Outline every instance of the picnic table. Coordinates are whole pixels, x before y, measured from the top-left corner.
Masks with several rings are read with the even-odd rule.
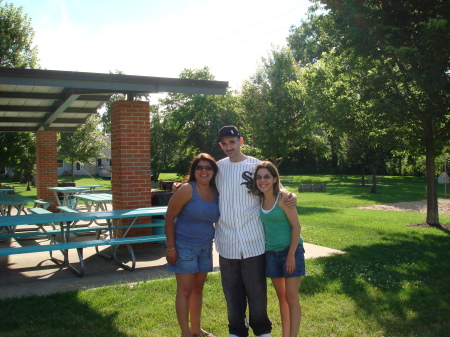
[[[96,188],[100,188],[104,186],[102,185],[83,185],[81,186],[77,186],[80,187],[89,188],[89,189],[92,193],[95,189]]]
[[[52,262],[66,264],[77,276],[84,276],[84,270],[83,249],[89,247],[95,247],[98,254],[109,259],[113,259],[124,269],[130,271],[135,270],[136,260],[132,245],[137,243],[165,241],[165,234],[160,234],[141,236],[127,236],[132,228],[155,227],[164,226],[164,219],[153,219],[152,223],[136,224],[137,218],[144,217],[166,215],[167,206],[134,209],[91,212],[81,212],[33,214],[15,217],[5,217],[0,223],[0,227],[14,227],[24,225],[36,225],[38,231],[0,234],[0,239],[15,238],[39,235],[47,235],[49,244],[43,244],[27,246],[0,248],[0,255],[5,256],[9,255],[42,252],[49,252]],[[96,240],[70,241],[71,233],[96,230]],[[71,227],[70,223],[76,221],[88,221],[93,220],[106,220],[106,226],[78,228]],[[131,266],[119,260],[117,256],[117,249],[120,244],[127,245],[131,258]],[[76,249],[80,265],[79,270],[69,262],[69,249]],[[111,246],[111,254],[106,254],[97,249],[101,246]],[[119,225],[118,219],[132,218],[130,225]],[[52,251],[60,251],[63,256],[62,260],[53,258]],[[59,229],[46,230],[44,225],[50,223],[61,228]],[[100,231],[107,231],[110,236],[105,239],[100,239]],[[56,241],[56,234],[61,234],[61,242]],[[119,237],[119,230],[123,230],[123,234]]]
[[[89,190],[89,187],[63,187],[59,186],[61,187],[47,187],[47,189],[53,191],[59,206],[67,206],[72,207],[73,196],[76,194]],[[59,199],[58,193],[64,194],[62,200]]]
[[[92,207],[94,207],[94,211],[101,211],[99,210],[106,211],[107,209],[106,204],[110,202],[112,202],[112,194],[108,193],[86,193],[82,194],[77,194],[72,196],[77,200],[81,200],[85,202],[84,203],[89,213],[90,212],[91,212]],[[76,209],[78,202],[76,202],[73,208]]]
[[[14,206],[17,211],[16,215],[20,215],[22,212],[26,215],[24,208],[27,203],[34,201],[27,197],[22,196],[18,194],[14,194],[0,193],[0,216],[1,220],[0,222],[4,222],[4,217],[9,217],[13,214],[11,212]],[[15,226],[4,226],[5,230],[11,233],[15,231]],[[0,226],[0,233],[2,228]]]
[[[375,176],[375,183],[378,185],[382,185],[383,183],[384,176]],[[365,176],[364,179],[365,183],[372,184],[374,180],[374,177],[371,175],[367,176]]]
[[[17,215],[19,215],[23,212],[25,215],[24,207],[28,202],[32,202],[34,200],[29,198],[18,194],[14,194],[0,193],[0,215],[3,216],[9,216],[11,215],[11,211],[13,207],[17,209]]]

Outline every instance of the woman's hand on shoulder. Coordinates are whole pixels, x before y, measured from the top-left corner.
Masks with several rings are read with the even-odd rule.
[[[190,183],[186,183],[181,185],[173,195],[170,200],[170,201],[174,200],[183,204],[183,206],[191,199],[193,191],[193,187]]]
[[[184,183],[178,182],[174,182],[172,185],[172,192],[175,193],[183,184]]]
[[[282,202],[283,207],[279,206],[284,209],[284,207],[291,208],[295,208],[297,203],[297,196],[293,193],[285,189],[282,189],[281,192],[280,199]]]

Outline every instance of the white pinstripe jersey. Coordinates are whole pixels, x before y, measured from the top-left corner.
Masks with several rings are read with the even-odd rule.
[[[259,198],[251,194],[244,183],[247,182],[243,177],[243,172],[249,172],[249,176],[253,177],[254,169],[261,161],[249,156],[241,162],[231,162],[228,157],[217,162],[219,169],[216,178],[216,184],[220,194],[219,201],[220,217],[216,226],[215,241],[217,250],[220,255],[229,259],[238,259],[247,258],[263,254],[265,250],[265,243],[264,228],[259,216],[260,202]]]

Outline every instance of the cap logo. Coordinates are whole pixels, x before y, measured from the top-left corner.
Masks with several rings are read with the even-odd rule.
[[[234,131],[232,130],[230,130],[232,135],[233,133],[234,135]]]

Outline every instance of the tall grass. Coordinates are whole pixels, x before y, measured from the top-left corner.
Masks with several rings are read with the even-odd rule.
[[[378,211],[354,208],[359,205],[424,199],[425,179],[387,177],[375,196],[370,193],[370,187],[359,187],[358,177],[328,176],[298,176],[287,187],[295,192],[298,183],[327,182],[327,191],[323,193],[298,193],[298,207],[303,236],[306,242],[343,250],[346,254],[307,260],[308,276],[303,278],[300,294],[303,312],[301,336],[386,336],[442,337],[450,335],[450,231],[433,228],[407,226],[425,221],[425,214],[408,212]],[[33,296],[0,301],[0,336],[11,336],[179,336],[174,306],[176,284],[174,278],[149,280],[133,284],[119,284],[94,290],[69,292],[44,296]],[[203,327],[221,337],[228,337],[226,309],[220,283],[220,273],[209,274],[204,293]],[[277,299],[273,287],[269,285],[269,314],[274,324],[273,336],[281,336]],[[450,222],[450,215],[440,215],[441,222]]]

